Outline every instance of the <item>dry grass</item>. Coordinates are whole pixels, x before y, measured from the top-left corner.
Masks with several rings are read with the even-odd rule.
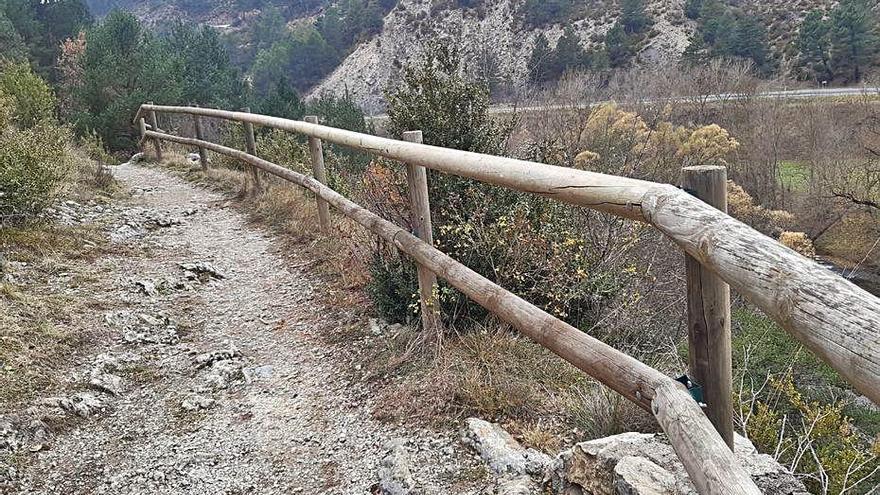
[[[364,228],[339,215],[332,215],[333,235],[325,235],[320,232],[314,195],[294,184],[264,174],[261,179],[266,191],[255,195],[249,171],[236,169],[213,167],[206,172],[188,163],[182,154],[170,154],[161,165],[174,171],[192,183],[234,195],[236,205],[254,222],[271,229],[292,248],[286,252],[298,253],[295,265],[308,264],[326,276],[327,285],[326,298],[334,303],[363,306],[366,301],[362,289],[369,279],[366,254],[373,240]]]
[[[856,211],[849,214],[838,224],[827,231],[816,243],[816,249],[822,253],[829,253],[834,258],[836,263],[849,268],[857,264],[867,268],[880,266],[880,245],[878,241],[880,237],[880,228],[875,217],[868,212],[862,211]]]
[[[469,415],[502,422],[524,445],[555,453],[564,443],[632,429],[655,431],[654,423],[648,415],[599,385],[583,373],[539,345],[492,321],[482,328],[446,338],[439,346],[415,329],[404,327],[395,335],[378,339],[369,338],[363,325],[341,325],[327,336],[328,343],[346,347],[364,367],[363,371],[381,396],[374,414],[382,420],[417,420],[436,425],[449,424]],[[214,168],[205,172],[185,161],[182,154],[169,154],[162,165],[194,183],[234,195],[235,203],[255,222],[273,229],[301,255],[294,263],[315,265],[327,278],[326,301],[347,311],[360,312],[370,306],[363,289],[369,278],[366,256],[373,240],[363,228],[337,215],[333,216],[333,236],[324,236],[319,231],[314,196],[276,178],[265,178],[266,192],[254,195],[248,172],[234,168]]]
[[[374,412],[380,419],[391,420],[422,418],[430,422],[453,422],[467,416],[476,416],[504,423],[508,430],[526,445],[548,452],[556,452],[566,441],[578,441],[626,431],[657,431],[650,415],[611,391],[603,387],[572,366],[534,342],[498,325],[493,325],[477,331],[446,340],[439,352],[425,344],[419,331],[410,329],[366,360],[373,368],[374,376],[393,377],[383,392],[382,409]]]
[[[3,282],[0,286],[0,409],[23,403],[39,392],[54,389],[59,385],[56,372],[67,365],[87,336],[77,331],[72,323],[75,314],[89,311],[87,299],[75,290],[78,286],[88,286],[97,279],[74,272],[63,288],[53,281],[60,272],[70,273],[74,270],[69,263],[74,260],[91,260],[106,252],[103,238],[91,227],[62,227],[45,224],[0,228],[0,251],[4,252],[8,261],[26,263],[27,279]],[[0,268],[0,275],[7,270]]]
[[[62,226],[43,221],[31,221],[12,225],[0,226],[0,321],[0,411],[26,402],[38,393],[49,393],[60,386],[58,372],[70,364],[79,346],[89,338],[75,323],[76,317],[94,311],[97,303],[84,295],[92,292],[82,288],[93,286],[99,280],[89,262],[109,252],[106,236],[94,225]],[[61,199],[106,201],[120,194],[117,184],[105,175],[97,164],[72,147],[69,151],[74,165],[62,189]],[[11,263],[19,263],[12,278],[7,277]],[[77,266],[90,265],[90,271],[80,271]]]

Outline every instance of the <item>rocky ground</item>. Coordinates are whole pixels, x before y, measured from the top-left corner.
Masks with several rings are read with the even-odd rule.
[[[418,486],[423,493],[479,493],[490,483],[480,460],[451,433],[377,422],[372,418],[373,396],[346,360],[344,348],[331,345],[321,334],[369,324],[321,302],[319,280],[300,267],[295,253],[284,253],[268,234],[249,224],[217,194],[198,189],[156,169],[128,164],[114,168],[115,177],[132,193],[129,200],[108,207],[84,208],[64,204],[55,211],[60,221],[102,223],[111,241],[138,255],[107,256],[83,268],[98,278],[102,291],[92,294],[96,307],[105,308],[85,320],[101,330],[76,359],[78,366],[67,371],[65,392],[35,400],[28,407],[0,417],[0,455],[0,479],[0,492],[85,494],[314,493],[363,494],[379,491],[380,473],[387,483]]]
[[[103,231],[111,248],[94,262],[72,260],[50,280],[51,289],[73,299],[85,299],[93,310],[70,320],[77,334],[90,336],[74,357],[72,367],[58,366],[62,385],[40,393],[21,407],[0,414],[0,493],[91,494],[387,494],[391,495],[468,494],[532,495],[541,493],[631,495],[696,493],[678,459],[661,435],[629,433],[578,444],[554,457],[522,446],[498,425],[470,417],[459,431],[428,429],[415,420],[399,424],[374,419],[382,408],[375,385],[368,384],[354,347],[372,339],[386,339],[393,329],[322,298],[322,279],[309,271],[310,261],[284,249],[279,241],[252,224],[221,195],[195,187],[161,170],[128,163],[112,171],[130,195],[109,205],[62,202],[49,212],[58,224],[95,226]],[[805,495],[803,485],[770,457],[756,453],[747,439],[737,439],[737,455],[766,494]],[[3,283],[25,283],[32,276],[27,263],[8,263]],[[69,281],[87,275],[91,283],[80,286]]]

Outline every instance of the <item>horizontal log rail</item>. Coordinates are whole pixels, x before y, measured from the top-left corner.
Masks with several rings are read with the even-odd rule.
[[[218,118],[290,131],[399,161],[519,190],[649,223],[665,234],[687,253],[721,278],[847,379],[855,389],[880,405],[880,299],[816,263],[674,186],[531,162],[395,140],[309,123],[247,113],[179,106],[142,105],[135,120],[144,112],[158,111]]]
[[[495,284],[396,225],[373,214],[314,179],[279,166],[248,153],[203,140],[177,136],[144,128],[142,116],[160,112],[222,119],[294,132],[406,163],[535,194],[651,224],[675,242],[702,267],[717,275],[777,322],[793,336],[835,368],[859,391],[880,404],[880,301],[866,291],[674,186],[373,136],[310,123],[247,113],[194,107],[142,104],[134,120],[141,126],[141,141],[166,141],[210,150],[239,160],[312,191],[320,199],[390,243],[525,334],[638,405],[654,413],[700,493],[749,494],[760,493],[708,419],[684,387],[658,371],[564,323]]]
[[[207,149],[242,161],[308,189],[342,213],[393,245],[447,281],[473,300],[551,351],[653,414],[669,437],[672,445],[701,494],[757,495],[761,493],[694,400],[681,384],[645,364],[567,324],[504,289],[405,230],[358,205],[316,180],[244,152],[206,141],[149,131],[145,137]]]

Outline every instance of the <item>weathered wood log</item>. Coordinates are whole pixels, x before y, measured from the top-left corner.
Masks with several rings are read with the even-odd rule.
[[[734,449],[732,387],[732,353],[730,315],[730,290],[728,284],[712,272],[705,268],[692,256],[686,255],[690,376],[701,386],[706,407],[706,415],[730,448]],[[727,172],[725,167],[713,166],[685,167],[682,172],[682,184],[685,191],[723,212],[727,213]]]
[[[492,282],[403,229],[349,200],[316,180],[241,151],[204,141],[148,131],[148,135],[183,144],[202,145],[211,150],[249,163],[267,172],[307,188],[344,214],[388,242],[446,280],[470,298],[540,344],[633,402],[655,414],[662,427],[670,433],[669,438],[694,483],[702,494],[757,495],[761,493],[690,396],[680,384],[656,370],[565,323]]]
[[[426,168],[416,165],[406,164],[408,189],[411,209],[412,226],[417,237],[428,244],[434,246]],[[438,304],[436,300],[437,288],[437,276],[425,266],[417,264],[420,295],[420,305],[423,330],[427,332],[440,331],[440,318]],[[403,133],[402,137],[405,142],[422,143],[423,136],[421,131],[409,131]]]
[[[880,300],[859,287],[727,215],[672,186],[525,161],[404,142],[286,119],[213,109],[144,105],[141,110],[159,109],[172,113],[197,113],[204,116],[240,121],[246,120],[256,124],[300,133],[388,158],[552,198],[559,201],[587,207],[652,224],[708,269],[712,271],[845,377],[859,391],[880,405]]]
[[[253,123],[244,121],[243,123],[244,127],[246,150],[249,155],[256,155],[256,148],[255,135]],[[254,193],[260,193],[262,190],[262,184],[260,174],[258,168],[251,166],[250,167],[251,174],[254,185]],[[242,110],[246,113],[250,113],[250,107],[246,107]]]
[[[734,456],[732,451],[718,435],[717,431],[687,391],[677,383],[665,383],[657,388],[655,397],[652,404],[652,412],[664,431],[700,495],[735,494],[761,495],[760,491]],[[709,438],[715,438],[719,441],[705,441]]]
[[[201,123],[201,117],[197,114],[192,114],[195,138],[203,141],[203,137]],[[200,164],[203,171],[208,171],[208,163],[207,152],[204,147],[199,146],[198,151],[200,159]]]
[[[146,136],[147,129],[145,119],[141,117],[138,121],[139,127],[139,132],[140,136],[138,144],[140,149],[142,153],[146,153],[146,147],[144,143]]]
[[[323,184],[327,184],[326,171],[324,161],[323,147],[320,139],[309,136],[308,140],[311,158],[311,163],[314,178]],[[326,201],[319,197],[316,198],[317,203],[319,222],[321,230],[325,233],[330,232],[330,220],[329,207]],[[318,124],[318,116],[306,116],[304,121],[314,124]]]
[[[159,129],[158,122],[158,118],[156,110],[150,110],[149,114],[150,122],[151,129],[155,130]],[[157,161],[162,162],[162,156],[161,141],[158,139],[154,139],[154,143],[156,156]],[[153,102],[148,102],[151,104]]]

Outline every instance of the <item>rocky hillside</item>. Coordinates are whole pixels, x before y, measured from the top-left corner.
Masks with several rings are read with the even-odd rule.
[[[524,86],[528,78],[530,57],[537,38],[542,33],[553,47],[567,26],[573,26],[585,49],[601,48],[606,34],[620,17],[620,0],[594,0],[584,3],[559,0],[544,3],[527,0],[400,0],[386,15],[380,33],[361,37],[353,48],[346,51],[337,68],[307,94],[311,98],[326,91],[336,93],[348,90],[369,113],[382,111],[384,89],[396,80],[402,67],[420,53],[426,40],[439,37],[454,40],[459,46],[467,68],[476,75],[491,71],[505,90],[514,91]],[[316,20],[335,0],[309,0],[294,2],[280,2],[273,0],[224,0],[213,2],[201,0],[90,0],[90,6],[98,16],[114,7],[130,9],[150,24],[158,25],[179,19],[187,19],[229,30],[245,29],[267,6],[279,7],[290,28]],[[651,26],[637,47],[636,64],[655,64],[678,60],[689,45],[689,39],[698,28],[697,22],[686,15],[686,4],[699,4],[699,0],[646,0],[646,12],[652,20]],[[756,0],[727,0],[722,3],[742,16],[756,19],[765,27],[773,67],[785,70],[794,54],[791,42],[804,15],[812,9],[833,6],[833,0],[782,0],[771,2]],[[542,19],[533,16],[535,11],[553,12],[557,5],[568,5],[566,14]]]
[[[384,28],[380,35],[358,46],[335,71],[310,93],[315,95],[325,91],[335,92],[350,91],[368,111],[380,111],[382,104],[382,93],[387,86],[396,79],[402,67],[420,53],[426,41],[436,37],[450,38],[458,44],[468,67],[477,74],[489,65],[513,89],[525,84],[528,77],[528,63],[536,38],[543,32],[553,46],[562,35],[565,25],[553,24],[533,29],[526,27],[520,12],[521,0],[501,0],[485,2],[484,8],[436,7],[438,2],[431,0],[401,0],[385,19]],[[654,63],[677,59],[688,45],[688,37],[696,26],[682,14],[684,0],[654,1],[651,9],[655,24],[648,41],[639,56],[643,63]],[[610,2],[599,1],[587,10],[587,15],[572,24],[579,35],[585,48],[596,46],[618,18]]]
[[[232,28],[244,25],[250,19],[258,15],[261,10],[271,5],[280,8],[288,19],[294,20],[312,16],[328,5],[332,0],[299,0],[292,2],[253,0],[87,0],[86,2],[91,12],[98,17],[102,17],[115,8],[131,11],[148,24],[159,26],[180,20],[196,22],[222,28]]]

